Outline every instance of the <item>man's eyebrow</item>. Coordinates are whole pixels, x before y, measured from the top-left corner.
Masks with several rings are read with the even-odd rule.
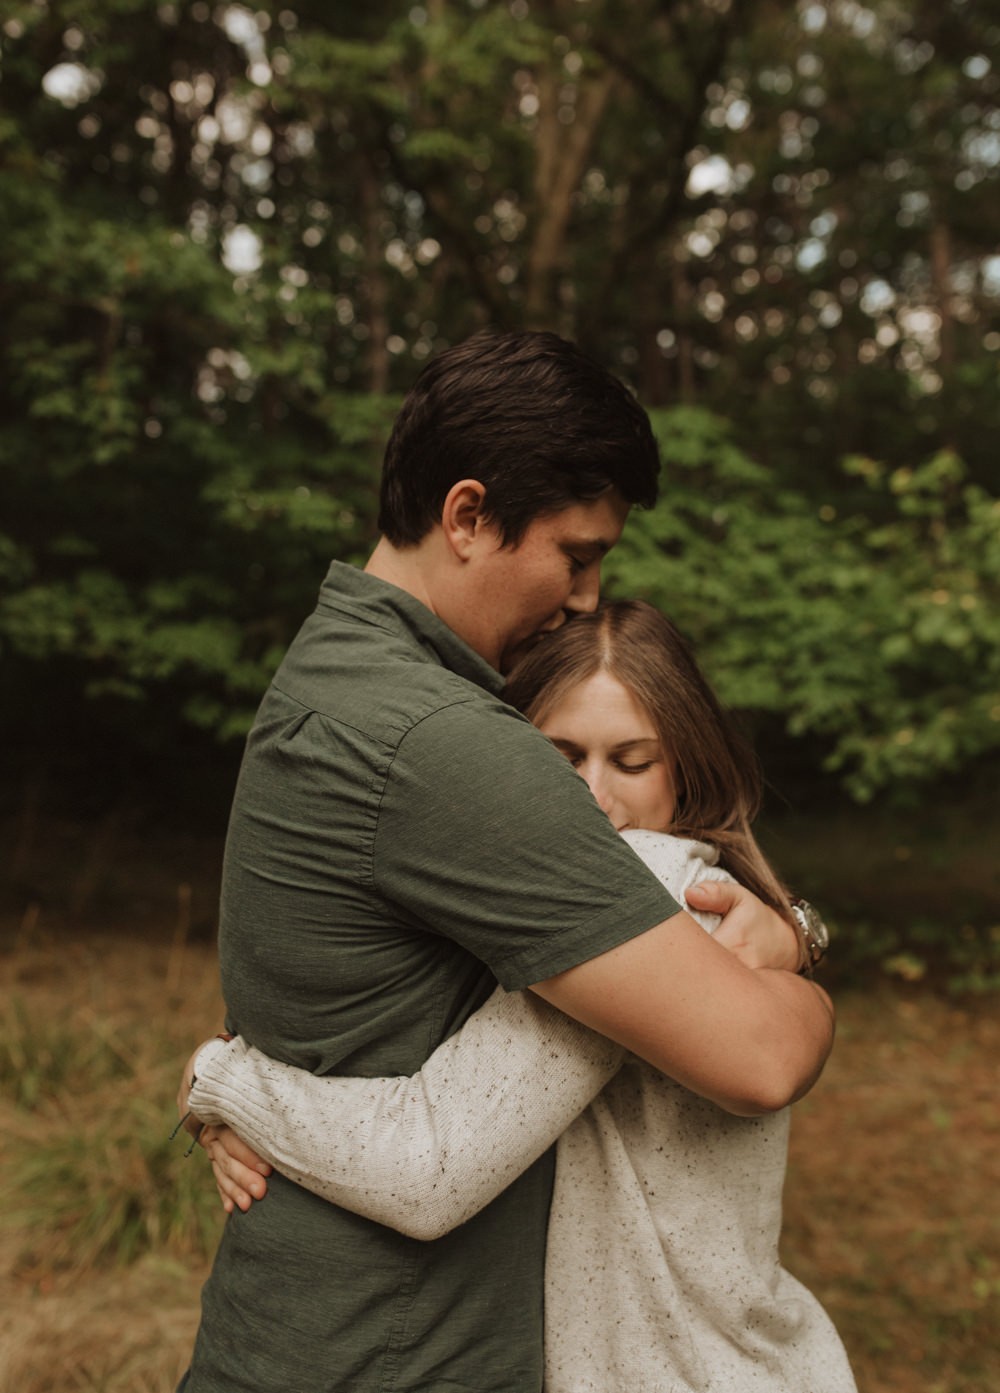
[[[577,554],[583,554],[593,558],[602,557],[610,551],[613,543],[602,538],[581,538],[579,539],[567,539],[562,543],[564,550]]]

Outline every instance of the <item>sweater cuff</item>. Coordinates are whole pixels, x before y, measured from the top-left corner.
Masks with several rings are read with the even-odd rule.
[[[204,1122],[222,1122],[221,1116],[214,1106],[225,1093],[226,1065],[246,1056],[247,1043],[237,1036],[231,1041],[214,1038],[208,1041],[199,1049],[194,1061],[194,1078],[188,1100],[188,1108]]]

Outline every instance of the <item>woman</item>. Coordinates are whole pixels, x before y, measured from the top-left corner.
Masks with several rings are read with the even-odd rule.
[[[477,1212],[558,1138],[546,1263],[546,1393],[647,1393],[705,1389],[780,1393],[849,1393],[855,1386],[840,1340],[818,1303],[779,1265],[778,1248],[789,1111],[753,1118],[733,1117],[530,995],[498,993],[409,1080],[318,1078],[278,1064],[241,1043],[214,1043],[197,1054],[191,1106],[200,1119],[228,1123],[286,1175],[338,1204],[419,1238],[436,1238]],[[512,677],[506,696],[573,762],[616,827],[679,900],[687,886],[709,877],[736,879],[788,914],[790,901],[750,831],[759,796],[759,774],[674,627],[647,604],[615,603],[568,625],[532,653]],[[255,1160],[234,1141],[229,1158],[212,1142],[213,1161],[227,1208],[247,1207],[264,1182],[242,1166]]]

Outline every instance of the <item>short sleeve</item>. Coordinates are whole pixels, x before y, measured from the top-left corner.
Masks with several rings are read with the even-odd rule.
[[[428,928],[454,939],[486,964],[506,990],[520,989],[569,969],[645,931],[678,912],[678,904],[615,831],[571,766],[532,725],[501,703],[466,702],[440,709],[416,724],[400,742],[381,797],[373,856],[373,874],[377,890],[420,919]]]

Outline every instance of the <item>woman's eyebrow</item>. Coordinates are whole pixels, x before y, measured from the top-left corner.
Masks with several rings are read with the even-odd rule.
[[[615,754],[624,752],[640,746],[655,746],[658,750],[660,742],[656,736],[652,735],[646,737],[640,737],[620,742],[610,748],[610,752]],[[579,751],[585,748],[577,742],[567,738],[558,736],[549,736],[550,742],[558,748],[565,748]]]

